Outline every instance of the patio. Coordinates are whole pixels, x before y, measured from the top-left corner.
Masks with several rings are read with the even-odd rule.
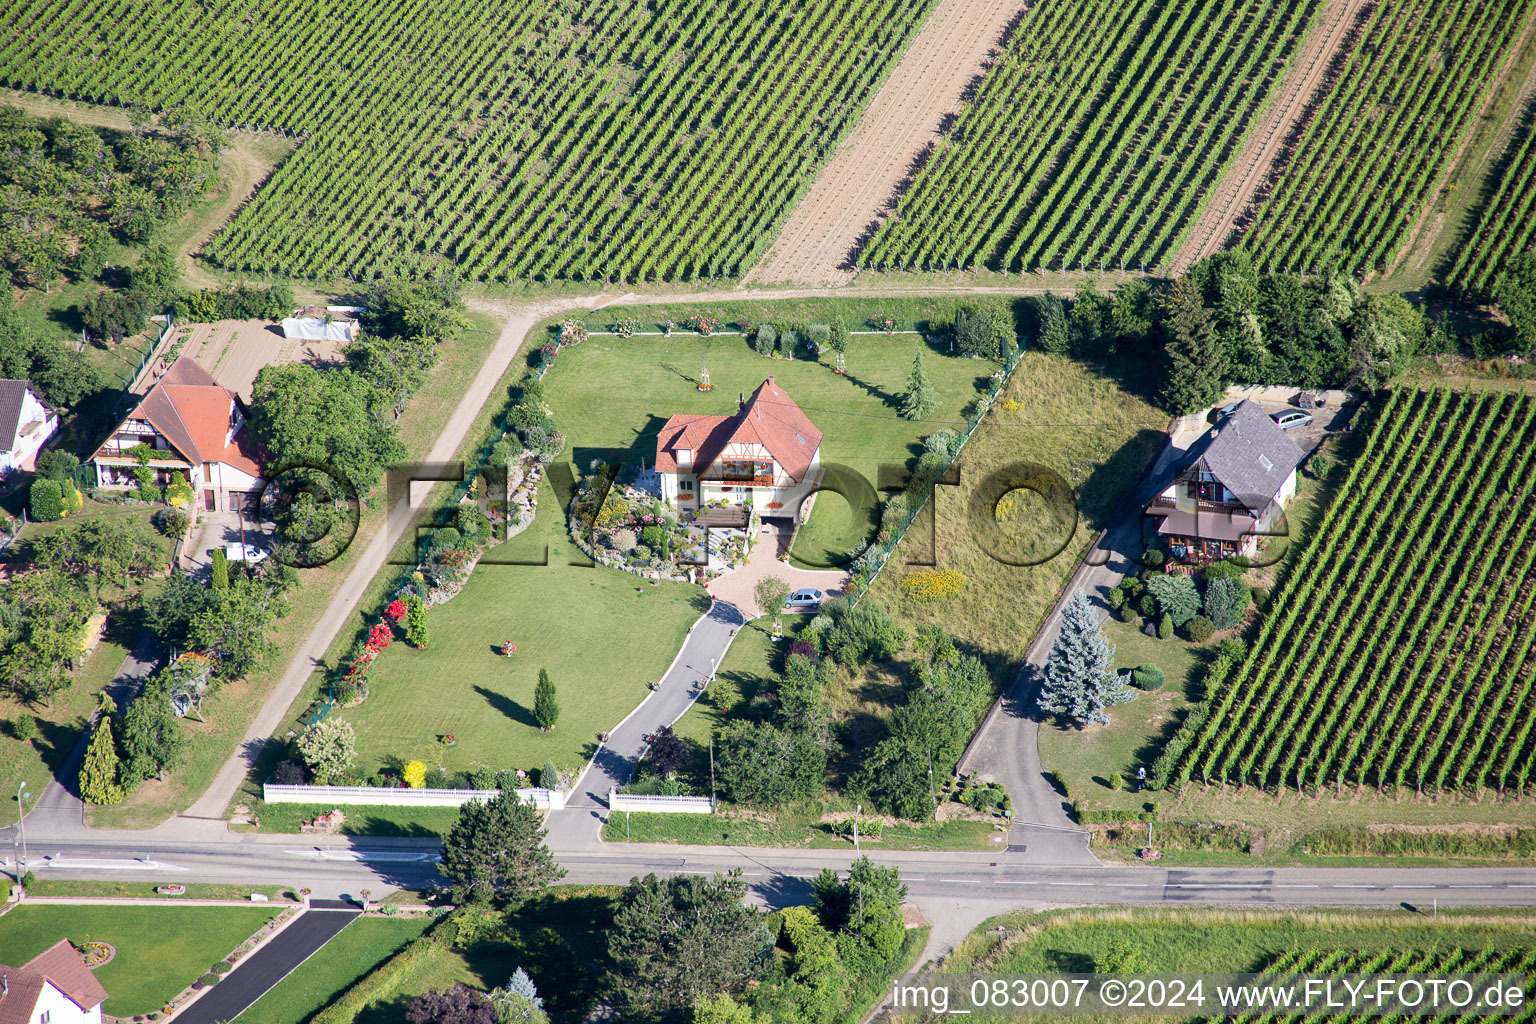
[[[821,590],[826,598],[844,594],[850,578],[847,572],[835,570],[808,570],[796,568],[780,558],[787,553],[791,536],[789,530],[766,522],[760,528],[761,534],[745,565],[707,583],[706,588],[714,599],[734,604],[748,620],[764,613],[757,605],[753,591],[758,580],[768,576],[777,576],[789,584],[791,590],[810,588]]]

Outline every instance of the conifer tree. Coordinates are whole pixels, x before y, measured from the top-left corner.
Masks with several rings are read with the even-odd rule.
[[[921,419],[927,417],[937,405],[938,399],[922,365],[922,352],[919,350],[915,357],[904,391],[900,398],[899,413],[904,419]]]
[[[1085,593],[1078,589],[1064,608],[1061,630],[1048,656],[1039,704],[1044,710],[1070,718],[1079,725],[1109,722],[1107,708],[1134,698],[1134,694],[1114,671],[1114,648],[1107,640]]]
[[[1169,335],[1166,342],[1167,374],[1163,394],[1164,405],[1176,414],[1185,415],[1216,404],[1224,393],[1227,364],[1224,351],[1215,332],[1212,314],[1205,306],[1199,288],[1187,275],[1176,280],[1163,302]]]
[[[213,590],[221,593],[229,591],[228,561],[225,552],[221,549],[214,549],[211,556],[211,585]]]
[[[119,802],[126,796],[119,780],[119,760],[111,726],[111,718],[105,710],[98,721],[79,771],[78,781],[81,796],[86,802],[98,805],[111,805]]]
[[[541,667],[536,687],[534,702],[534,716],[540,727],[546,731],[553,729],[559,716],[559,708],[555,687],[546,669]]]

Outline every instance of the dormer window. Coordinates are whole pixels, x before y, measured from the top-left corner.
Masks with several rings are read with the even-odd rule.
[[[675,458],[678,469],[683,470],[691,469],[693,460],[693,449],[675,449]]]

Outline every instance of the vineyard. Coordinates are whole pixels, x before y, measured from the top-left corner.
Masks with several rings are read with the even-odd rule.
[[[1508,259],[1536,245],[1536,103],[1532,103],[1519,121],[1505,157],[1491,177],[1486,198],[1479,208],[1474,226],[1465,242],[1457,247],[1446,273],[1446,283],[1459,291],[1475,295],[1487,295],[1500,269]]]
[[[659,0],[643,5],[619,0],[489,0],[481,3],[399,2],[204,4],[171,0],[63,0],[54,4],[10,4],[0,11],[0,82],[92,102],[196,108],[226,125],[279,130],[306,139],[203,254],[227,269],[316,277],[422,270],[447,260],[484,279],[688,279],[738,276],[757,257],[817,168],[858,114],[931,5],[925,0]]]
[[[1308,270],[1328,264],[1356,272],[1388,269],[1471,125],[1486,93],[1498,77],[1530,13],[1533,0],[1382,0],[1371,12],[1363,33],[1297,138],[1267,197],[1257,203],[1242,243],[1261,265],[1280,270]]]
[[[1346,950],[1295,950],[1280,955],[1265,971],[1279,975],[1309,977],[1346,975],[1424,975],[1433,977],[1470,979],[1475,976],[1510,975],[1528,979],[1536,961],[1536,946],[1489,946],[1481,948],[1396,949],[1366,952]],[[1431,1012],[1432,1001],[1426,996],[1423,1003],[1425,1011],[1412,1017],[1427,1019],[1442,1017],[1465,1022],[1529,1020],[1531,1015],[1528,1002],[1518,1013],[1489,1007],[1485,1013]],[[1299,1014],[1248,1013],[1225,1018],[1235,1024],[1272,1024],[1306,1019]],[[1383,1015],[1383,1020],[1403,1020],[1406,1014]],[[1404,994],[1407,999],[1414,999],[1411,988]]]
[[[1225,167],[1320,6],[1319,0],[1228,0],[1196,4],[1160,3],[1153,0],[1043,0],[1027,9],[1002,55],[945,139],[859,258],[866,268],[934,269],[980,265],[1008,271],[1069,267],[1152,266],[1169,254]]]
[[[1175,787],[1190,782],[1273,785],[1333,791],[1346,782],[1394,790],[1526,792],[1530,780],[1536,711],[1536,397],[1514,394],[1403,391],[1388,392],[1345,482],[1311,538],[1292,560],[1243,661],[1212,666],[1206,705],[1197,705],[1164,756]]]

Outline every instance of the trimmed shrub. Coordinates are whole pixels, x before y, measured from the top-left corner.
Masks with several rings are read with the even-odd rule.
[[[546,789],[558,789],[560,784],[559,771],[552,761],[546,761],[539,772],[539,786]]]
[[[1116,610],[1120,609],[1126,603],[1126,593],[1118,586],[1108,590],[1106,597],[1107,602],[1110,608]]]
[[[1141,563],[1145,566],[1152,568],[1160,568],[1167,559],[1163,551],[1157,548],[1149,548],[1142,554]]]
[[[1202,615],[1196,615],[1187,622],[1185,627],[1187,635],[1192,642],[1199,644],[1207,643],[1214,635],[1216,628],[1210,619]]]
[[[29,494],[30,516],[33,521],[44,522],[56,521],[63,518],[65,514],[62,489],[56,481],[37,476],[32,482]]]
[[[1165,684],[1165,673],[1159,666],[1149,663],[1144,663],[1135,667],[1131,673],[1131,680],[1136,687],[1145,691],[1157,690]]]
[[[1174,628],[1172,616],[1165,611],[1158,620],[1157,625],[1157,636],[1161,639],[1170,639],[1174,634]]]
[[[1230,637],[1222,640],[1218,647],[1218,656],[1232,663],[1240,663],[1246,656],[1248,648],[1246,642],[1236,637]]]
[[[1119,621],[1128,623],[1132,621],[1136,618],[1136,611],[1130,603],[1122,603],[1119,607],[1115,609],[1114,615]]]
[[[1125,788],[1123,775],[1119,772],[1113,772],[1108,777],[1106,781],[1108,788],[1117,792]]]
[[[217,984],[221,979],[219,974],[209,971],[198,978],[198,982],[205,986],[211,986]]]
[[[1138,602],[1138,608],[1141,614],[1145,616],[1152,616],[1157,614],[1158,610],[1156,599],[1149,593],[1142,594]]]
[[[35,718],[29,714],[22,714],[11,723],[10,730],[13,737],[20,741],[27,742],[33,739],[39,733]]]

